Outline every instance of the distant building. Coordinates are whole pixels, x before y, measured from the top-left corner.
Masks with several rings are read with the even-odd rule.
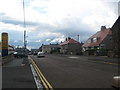
[[[31,49],[31,53],[33,54],[39,52],[39,49]]]
[[[55,44],[45,45],[41,44],[43,45],[39,48],[39,50],[44,52],[45,53],[51,54],[54,53],[59,53],[60,51],[59,52],[60,48],[59,44]]]
[[[70,38],[71,37],[66,38],[66,41],[62,42],[61,42],[60,46],[61,48],[60,49],[60,53],[65,54],[81,54],[82,50],[81,52],[82,48],[81,49],[82,44],[75,40]]]
[[[108,51],[112,49],[113,46],[111,45],[113,44],[112,37],[112,31],[108,28],[104,27],[106,26],[101,26],[101,31],[99,31],[95,34],[90,37],[83,45],[82,47],[83,49],[84,55],[107,55]]]
[[[15,49],[15,47],[10,45],[8,45],[8,54],[10,54],[14,53]]]
[[[115,55],[116,57],[116,55],[120,57],[120,15],[114,24],[111,29],[113,34],[112,37],[113,35],[113,51]]]

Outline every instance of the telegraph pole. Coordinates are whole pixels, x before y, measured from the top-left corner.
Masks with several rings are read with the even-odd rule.
[[[26,30],[25,29],[26,29],[25,16],[25,7],[24,0],[23,1],[23,11],[24,21],[24,52],[26,52]]]

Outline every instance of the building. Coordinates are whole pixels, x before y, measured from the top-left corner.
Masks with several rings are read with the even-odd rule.
[[[108,28],[104,27],[106,26],[101,26],[101,31],[99,31],[90,37],[83,45],[83,47],[82,45],[84,55],[107,55],[108,51],[112,49],[113,45],[112,47],[113,42],[112,37],[112,31]]]
[[[119,39],[120,35],[120,16],[119,16],[115,23],[113,25],[111,29],[113,34],[112,33],[113,41],[113,51],[115,55],[116,56],[120,56],[120,37]]]
[[[60,52],[60,48],[59,44],[55,44],[45,45],[41,44],[43,45],[39,48],[39,50],[44,52],[45,53],[50,54],[55,53],[59,53]]]
[[[31,49],[31,52],[32,54],[40,52],[39,51],[39,49]]]
[[[66,37],[66,41],[62,42],[61,41],[60,48],[60,53],[65,54],[81,54],[82,52],[82,47],[81,49],[82,45],[82,44],[75,40],[70,38],[69,36],[67,39]]]
[[[13,54],[15,50],[15,47],[10,45],[8,45],[8,54]]]

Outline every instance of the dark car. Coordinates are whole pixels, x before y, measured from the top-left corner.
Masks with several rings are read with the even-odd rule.
[[[33,55],[37,55],[37,52],[34,52]]]
[[[14,55],[15,58],[21,58],[28,57],[28,55],[24,53],[20,52],[15,52]]]
[[[32,52],[29,52],[28,55],[32,55]]]

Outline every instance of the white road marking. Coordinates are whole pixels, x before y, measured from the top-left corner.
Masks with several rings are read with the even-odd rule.
[[[80,57],[69,56],[71,57],[67,57],[69,58],[76,59]]]

